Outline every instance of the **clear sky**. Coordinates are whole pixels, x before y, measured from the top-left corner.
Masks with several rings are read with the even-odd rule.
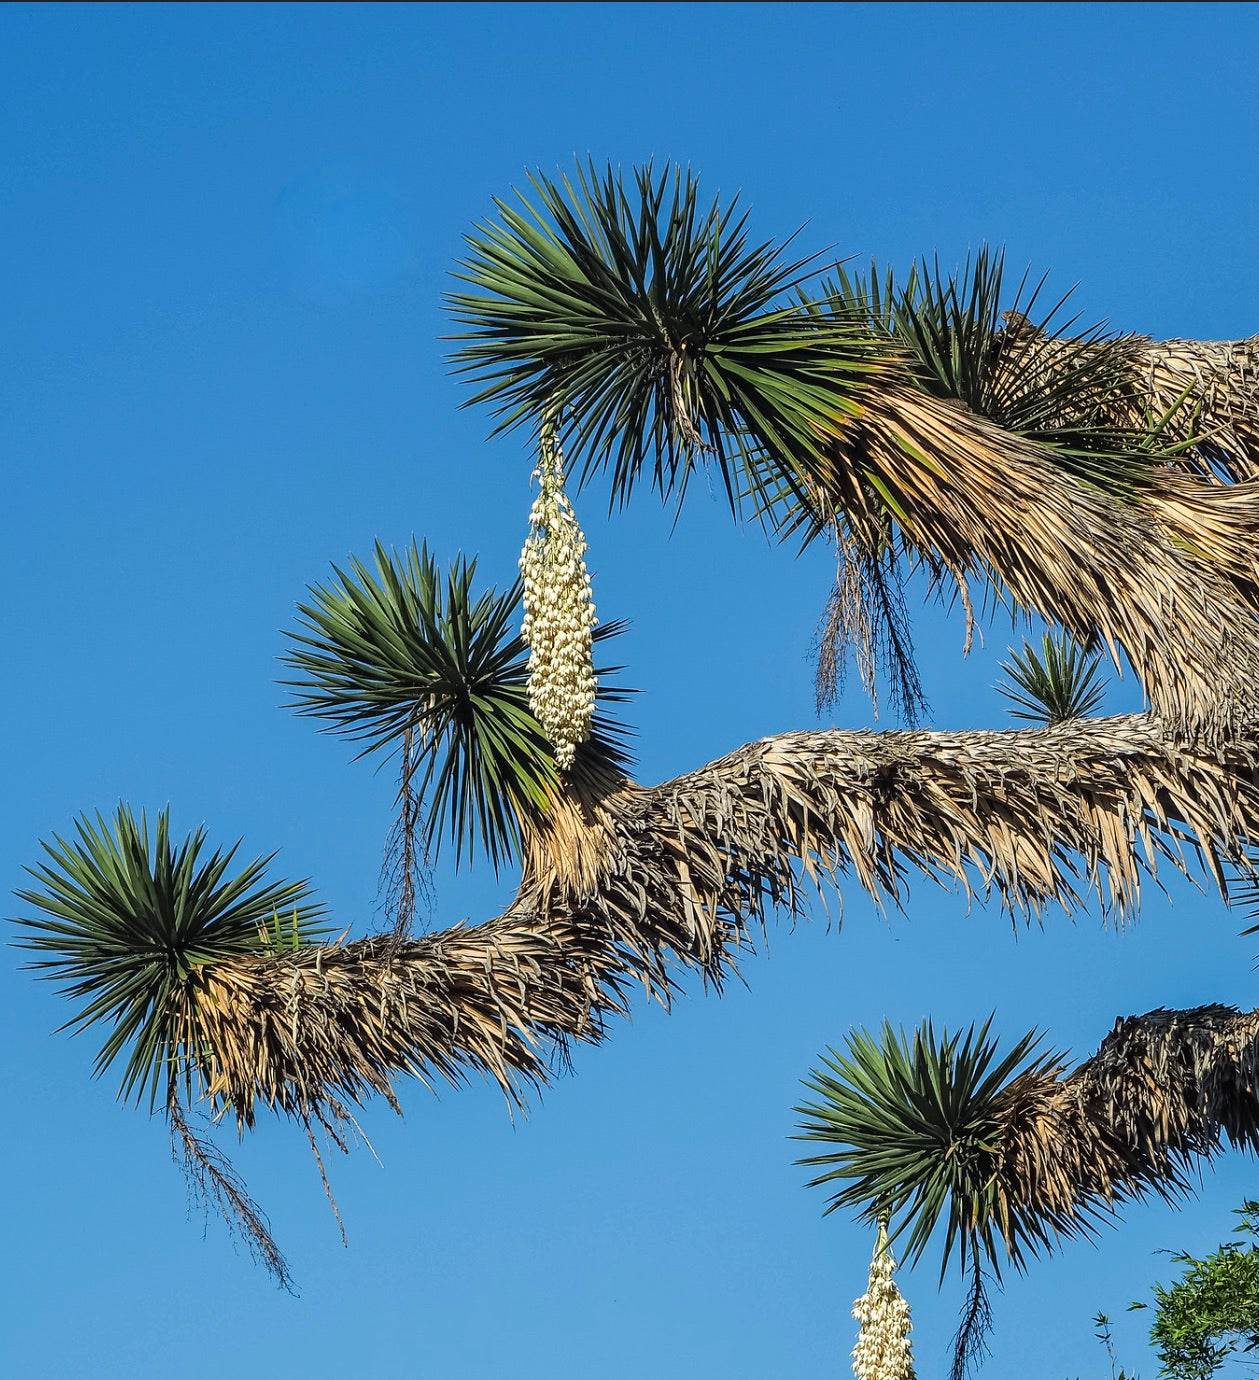
[[[902,268],[922,253],[953,263],[987,240],[1077,293],[1083,317],[1160,337],[1238,338],[1259,329],[1256,273],[1259,7],[1238,5],[517,5],[7,6],[0,10],[0,527],[6,570],[0,880],[11,891],[46,838],[84,810],[172,806],[173,826],[277,858],[280,875],[310,876],[339,922],[362,934],[385,922],[377,889],[395,782],[284,710],[277,660],[303,591],[352,554],[425,536],[441,558],[477,551],[489,579],[510,580],[527,525],[531,461],[522,438],[497,438],[446,369],[442,299],[463,233],[533,168],[680,159],[714,192],[743,192],[755,232]],[[802,1075],[854,1025],[983,1020],[1009,1035],[1034,1025],[1083,1058],[1122,1014],[1215,1000],[1255,1006],[1254,946],[1217,901],[1172,883],[1127,933],[1056,914],[1032,931],[923,883],[903,914],[881,919],[856,891],[811,924],[777,931],[722,998],[694,988],[670,1015],[645,1005],[515,1125],[493,1089],[402,1090],[406,1121],[375,1105],[362,1118],[375,1148],[329,1164],[351,1241],[343,1250],[300,1128],[266,1121],[234,1154],[287,1250],[301,1294],[282,1294],[215,1221],[191,1216],[163,1127],[90,1078],[91,1041],[51,1034],[68,1011],[7,949],[0,971],[5,1101],[0,1337],[15,1377],[416,1376],[428,1380],[846,1376],[871,1236],[805,1189],[791,1136]],[[610,519],[597,486],[578,499],[601,616],[633,619],[624,643],[641,781],[661,781],[768,733],[816,725],[809,648],[832,574],[823,550],[801,558],[736,525],[701,483],[677,524],[650,499]],[[1256,1167],[1235,1157],[1209,1173],[1194,1205],[1136,1207],[1095,1246],[1073,1243],[997,1297],[990,1375],[1052,1380],[1109,1373],[1090,1318],[1110,1311],[1122,1364],[1153,1376],[1142,1317],[1123,1310],[1170,1270],[1159,1248],[1209,1248],[1227,1235]],[[1013,633],[999,624],[964,663],[960,622],[930,602],[914,611],[935,726],[1001,726],[1009,720],[991,687]],[[914,1310],[921,1375],[942,1373],[962,1290],[927,1261],[900,1280]],[[438,871],[432,925],[496,914],[513,879]],[[826,723],[871,723],[856,684]],[[1131,680],[1112,693],[1114,709],[1139,703]]]

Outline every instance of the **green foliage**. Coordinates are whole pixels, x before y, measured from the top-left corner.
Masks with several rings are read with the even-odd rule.
[[[1171,1256],[1174,1263],[1185,1268],[1179,1280],[1169,1287],[1154,1284],[1156,1319],[1149,1336],[1157,1347],[1162,1367],[1160,1374],[1175,1380],[1208,1380],[1243,1342],[1246,1350],[1259,1349],[1259,1248],[1230,1240],[1202,1260],[1185,1251]],[[1259,1202],[1247,1199],[1238,1211],[1240,1231],[1253,1238],[1259,1234]],[[1137,1303],[1132,1308],[1143,1308],[1148,1305]]]
[[[110,1030],[94,1064],[98,1076],[126,1053],[119,1098],[142,1100],[147,1089],[151,1108],[166,1091],[168,1078],[181,1074],[190,1081],[189,1062],[199,1050],[196,1013],[201,970],[225,959],[268,949],[264,936],[281,911],[289,913],[289,937],[297,945],[313,943],[327,932],[316,924],[323,907],[307,903],[311,892],[306,881],[263,884],[263,873],[271,857],[256,859],[233,877],[228,871],[238,846],[206,856],[204,828],[177,845],[170,838],[168,811],[159,812],[152,840],[144,814],[137,820],[128,806],[119,805],[113,820],[79,818],[76,839],[41,843],[48,860],[28,870],[41,887],[17,892],[19,899],[43,912],[40,918],[17,917],[23,932],[16,943],[41,955],[28,965],[62,986],[63,996],[85,1003],[62,1028],[77,1031],[102,1023]]]
[[[330,730],[366,744],[360,756],[383,750],[403,753],[404,793],[414,793],[424,805],[426,843],[436,853],[444,837],[455,843],[457,859],[473,854],[478,841],[496,867],[518,852],[520,817],[544,808],[559,779],[553,752],[530,708],[527,691],[528,650],[517,632],[522,597],[519,579],[505,592],[474,592],[476,562],[458,558],[443,579],[428,549],[413,544],[401,556],[376,543],[374,571],[353,557],[349,573],[334,567],[335,582],[310,588],[311,602],[299,605],[300,630],[289,635],[296,647],[284,660],[299,675],[284,683],[294,690],[297,713],[327,719]],[[626,762],[618,726],[597,714],[587,753],[613,765]],[[614,635],[625,625],[612,623],[596,631],[596,639]],[[600,687],[603,699],[623,699],[626,692]]]
[[[944,1222],[942,1278],[955,1248],[963,1270],[980,1251],[999,1280],[1003,1259],[1023,1269],[1025,1247],[1031,1255],[1050,1246],[1054,1234],[1087,1231],[1087,1218],[1069,1222],[1044,1219],[1034,1203],[1009,1203],[1000,1196],[996,1177],[998,1115],[1002,1093],[1014,1079],[1043,1072],[1059,1062],[1053,1053],[1036,1053],[1042,1037],[1030,1031],[1003,1057],[989,1036],[990,1019],[977,1031],[937,1037],[929,1021],[910,1038],[885,1022],[879,1039],[864,1030],[851,1033],[844,1056],[831,1049],[804,1084],[821,1099],[794,1109],[803,1117],[797,1139],[828,1142],[841,1147],[797,1162],[825,1168],[808,1186],[848,1182],[831,1195],[825,1212],[859,1205],[862,1219],[872,1224],[887,1215],[893,1239],[908,1231],[904,1254],[908,1264],[920,1258],[938,1224]]]
[[[1011,661],[1000,664],[1014,685],[998,685],[997,689],[1015,705],[1010,711],[1012,717],[1039,725],[1052,725],[1095,713],[1105,697],[1105,681],[1100,679],[1100,652],[1087,652],[1066,634],[1051,632],[1044,633],[1040,653],[1025,639],[1022,653],[1011,651]]]
[[[855,315],[842,315],[798,293],[811,261],[784,261],[782,245],[752,243],[736,200],[701,205],[697,178],[689,171],[637,169],[629,186],[611,167],[600,177],[592,164],[555,183],[539,173],[529,177],[537,203],[521,195],[519,209],[497,200],[498,219],[467,236],[469,253],[456,276],[472,289],[450,294],[452,313],[467,329],[453,355],[459,370],[481,386],[472,401],[494,403],[504,429],[527,419],[535,423],[560,399],[574,426],[565,448],[584,460],[583,481],[594,469],[611,466],[613,501],[626,502],[646,465],[659,492],[680,499],[700,458],[715,458],[733,508],[748,489],[762,502],[784,482],[792,490],[827,439],[857,413],[865,376],[886,361],[887,349]],[[765,454],[796,465],[765,471]]]
[[[591,162],[556,182],[537,172],[515,205],[496,200],[497,217],[472,231],[456,276],[465,286],[447,297],[458,324],[453,363],[478,389],[470,401],[491,403],[503,429],[526,422],[538,427],[547,409],[562,404],[570,432],[565,445],[583,460],[581,479],[609,467],[613,501],[625,503],[646,468],[656,489],[680,500],[699,461],[715,460],[733,508],[747,495],[778,529],[816,536],[819,519],[810,495],[830,477],[833,446],[864,414],[871,377],[891,371],[1049,448],[1066,472],[1117,497],[1129,496],[1191,442],[1169,440],[1167,424],[1184,399],[1163,416],[1151,416],[1133,369],[1131,341],[1096,328],[1069,336],[1077,321],[1062,318],[1069,293],[1044,308],[1045,278],[1030,286],[1027,273],[1007,299],[1002,254],[984,248],[955,275],[917,264],[902,287],[889,272],[816,281],[812,259],[787,260],[787,243],[752,242],[736,201],[703,203],[691,170],[638,168],[629,182],[613,167],[600,174]],[[905,516],[886,476],[862,475],[871,508]]]
[[[409,732],[417,736],[413,759],[418,765],[418,796],[429,796],[428,833],[434,847],[447,833],[461,853],[479,838],[495,865],[517,848],[517,812],[542,807],[558,779],[551,750],[529,708],[526,691],[527,650],[512,630],[520,600],[519,583],[502,596],[494,588],[472,598],[476,563],[459,557],[443,580],[429,551],[413,544],[401,557],[375,544],[375,572],[355,557],[348,573],[334,567],[335,583],[311,588],[311,602],[298,605],[302,631],[289,634],[296,647],[285,659],[300,677],[285,683],[296,691],[296,712],[326,719],[331,730],[366,744],[362,754],[402,748]]]
[[[307,943],[296,908],[286,917],[281,917],[278,910],[273,911],[270,922],[259,929],[259,942],[262,951],[273,956],[295,953]]]
[[[1078,317],[1063,317],[1071,291],[1043,306],[1047,275],[1032,285],[1026,270],[1011,297],[1004,285],[1004,253],[985,246],[956,273],[945,275],[939,262],[914,264],[901,287],[889,268],[881,273],[872,263],[868,276],[850,276],[842,267],[823,285],[838,316],[863,313],[873,331],[884,334],[903,351],[922,387],[935,396],[955,399],[1009,431],[1051,447],[1061,466],[1078,479],[1122,498],[1141,487],[1182,448],[1162,442],[1160,419],[1146,417],[1136,400],[1128,339],[1109,335],[1100,326],[1078,331]],[[1116,419],[1122,410],[1130,414],[1127,426]]]

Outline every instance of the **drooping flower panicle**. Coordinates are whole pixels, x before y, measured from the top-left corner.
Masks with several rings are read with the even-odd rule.
[[[885,1223],[881,1221],[871,1265],[867,1290],[854,1304],[853,1316],[861,1323],[857,1342],[852,1354],[853,1373],[858,1380],[914,1380],[909,1306],[894,1280],[895,1262],[890,1251]]]
[[[539,463],[534,475],[540,486],[530,514],[530,531],[520,559],[524,590],[523,639],[530,648],[528,690],[531,707],[555,752],[556,762],[562,771],[571,768],[577,745],[589,738],[597,687],[592,658],[592,633],[597,624],[590,580],[584,560],[587,545],[564,488],[563,462],[554,414],[543,420]]]

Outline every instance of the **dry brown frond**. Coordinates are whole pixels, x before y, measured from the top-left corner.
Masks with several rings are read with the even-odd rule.
[[[1227,1147],[1259,1152],[1259,1010],[1244,1013],[1220,1004],[1180,1011],[1162,1009],[1118,1020],[1095,1055],[1064,1076],[1061,1070],[1018,1078],[1002,1096],[999,1179],[1007,1200],[1035,1207],[1042,1219],[1068,1226],[1091,1212],[1152,1192],[1172,1199],[1191,1188],[1193,1160],[1212,1157]]]
[[[997,579],[1022,607],[1034,609],[1087,645],[1100,637],[1116,660],[1122,646],[1147,692],[1153,709],[1177,733],[1219,740],[1234,738],[1259,721],[1259,630],[1254,552],[1259,548],[1259,495],[1244,485],[1213,492],[1198,480],[1170,477],[1123,502],[1066,474],[1044,447],[1003,430],[952,401],[938,400],[889,377],[871,393],[862,417],[833,439],[826,464],[813,476],[820,524],[840,509],[853,525],[859,542],[875,550],[880,534],[863,476],[877,475],[898,505],[897,521],[907,541],[965,590],[969,578]]]
[[[400,943],[392,935],[271,957],[244,958],[205,970],[198,1008],[211,1041],[199,1064],[208,1098],[234,1112],[242,1127],[252,1125],[258,1103],[302,1119],[314,1114],[330,1095],[357,1104],[378,1093],[397,1108],[391,1080],[399,1074],[459,1084],[471,1071],[490,1074],[513,1099],[546,1079],[555,1050],[573,1039],[599,1040],[606,1015],[625,1006],[618,984],[625,974],[612,945],[601,935],[558,918],[554,923],[518,910],[477,927],[462,927]]]
[[[1259,543],[1255,535],[1259,530],[1259,479],[1231,484],[1213,484],[1170,468],[1153,480],[1145,497],[1154,518],[1169,540],[1207,569],[1215,571],[1230,582],[1248,609],[1259,610]]]
[[[272,1235],[264,1213],[249,1194],[241,1179],[222,1152],[212,1141],[196,1134],[189,1123],[173,1079],[168,1086],[166,1112],[171,1128],[172,1154],[181,1165],[190,1194],[208,1207],[212,1205],[283,1288],[292,1292],[293,1282],[287,1263]]]
[[[1192,443],[1176,466],[1208,480],[1235,483],[1259,477],[1259,335],[1233,341],[1158,340],[1136,335],[1085,341],[1052,334],[1031,324],[1022,314],[1008,311],[994,351],[993,370],[1009,366],[1022,390],[1050,391],[1068,370],[1087,369],[1107,361],[1115,386],[1099,420],[1115,428],[1139,430],[1162,418],[1168,440]],[[1104,401],[1094,392],[1089,401]]]
[[[1235,482],[1259,477],[1259,334],[1246,339],[1233,341],[1147,340],[1134,342],[1134,365],[1154,415],[1167,414],[1184,397],[1183,421],[1172,419],[1183,437],[1193,436],[1200,441],[1188,458],[1201,475]]]
[[[831,524],[837,552],[836,581],[817,631],[815,691],[818,715],[836,702],[844,684],[849,653],[853,655],[862,684],[877,719],[879,712],[878,678],[881,671],[888,677],[893,705],[910,726],[925,716],[927,704],[914,657],[913,642],[898,571],[887,550],[871,552],[856,542],[843,524],[837,521]]]

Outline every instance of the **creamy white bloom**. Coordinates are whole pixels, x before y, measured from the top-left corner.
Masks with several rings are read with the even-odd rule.
[[[530,648],[528,690],[531,707],[553,748],[559,768],[567,770],[573,763],[576,746],[589,737],[596,687],[592,656],[592,635],[597,624],[590,580],[584,560],[587,545],[564,488],[562,460],[555,421],[549,417],[542,426],[539,464],[534,474],[540,488],[530,512],[530,531],[520,559],[524,590],[523,639]]]
[[[912,1356],[910,1309],[893,1278],[895,1262],[890,1252],[885,1222],[880,1223],[866,1291],[854,1304],[853,1315],[860,1323],[857,1343],[852,1353],[853,1371],[858,1380],[915,1380]]]

